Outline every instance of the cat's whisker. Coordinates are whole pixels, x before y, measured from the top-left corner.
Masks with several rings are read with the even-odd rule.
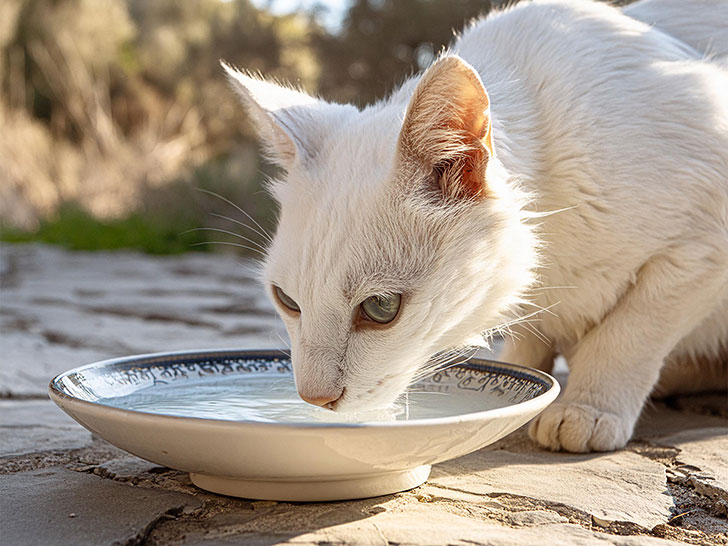
[[[494,334],[498,334],[502,337],[509,337],[517,341],[521,341],[523,338],[521,333],[513,330],[511,327],[522,323],[527,321],[514,321],[491,328],[485,332],[487,334],[491,336]]]
[[[249,246],[231,242],[221,241],[204,241],[206,242],[192,243],[189,245],[191,246],[212,245],[216,244],[220,245],[224,245],[237,247],[249,250],[254,252],[258,252],[261,256],[266,257],[266,254],[258,249]]]
[[[514,332],[510,324],[506,325],[505,326],[505,330],[508,334],[511,337],[518,341],[522,340],[522,336],[519,332]]]
[[[207,213],[211,216],[234,223],[251,231],[257,235],[263,237],[267,243],[270,243],[271,241],[263,235],[257,229],[252,226],[241,221],[218,213],[212,212]]]
[[[406,391],[409,394],[417,394],[418,396],[427,395],[447,395],[450,393],[434,391],[422,390],[414,390],[410,389]]]
[[[478,347],[471,347],[466,349],[455,349],[437,354],[429,363],[424,366],[415,374],[410,382],[410,385],[426,378],[436,373],[450,368],[454,366],[468,362],[477,353]],[[457,359],[466,356],[465,360],[458,361]],[[467,351],[471,353],[466,357]]]
[[[527,300],[523,300],[521,305],[525,305],[537,308],[541,311],[547,313],[556,318],[559,316],[550,309],[561,303],[559,302],[555,303],[546,308],[534,303]]]
[[[532,321],[525,321],[522,323],[520,323],[524,329],[531,333],[539,339],[543,341],[547,341],[547,339],[543,333],[539,331],[536,327],[533,326]]]
[[[510,324],[506,324],[506,325],[494,327],[480,335],[486,336],[492,339],[495,333],[504,338],[508,337],[519,341],[522,339],[521,335],[510,328]]]
[[[447,364],[448,360],[442,360],[444,361],[431,362],[421,368],[414,374],[412,376],[410,380],[410,385],[420,380],[427,375],[443,365]]]
[[[494,333],[507,331],[510,336],[517,340],[521,339],[511,330],[511,326],[515,326],[519,324],[529,324],[533,322],[539,322],[543,319],[533,318],[543,312],[549,312],[551,315],[550,309],[559,304],[559,301],[546,307],[524,301],[523,303],[537,307],[537,310],[522,316],[490,328],[481,333],[481,337],[485,338],[492,335]]]
[[[484,332],[480,334],[482,338],[487,347],[490,349],[491,345],[491,344],[494,340],[495,334],[496,332]]]
[[[512,326],[524,324],[530,324],[539,323],[543,322],[543,318],[535,317],[533,318],[520,320],[516,322],[512,323],[509,324],[509,327]]]
[[[544,312],[551,314],[555,317],[559,317],[550,310],[558,305],[561,302],[556,302],[552,304],[545,307],[535,304],[531,304],[532,306],[537,307],[536,311],[515,319],[509,324],[512,324],[525,319],[529,319],[536,316],[541,313]],[[529,303],[531,302],[524,302]]]
[[[201,188],[194,188],[199,191],[220,199],[225,202],[232,206],[251,221],[257,226],[258,230],[254,230],[260,235],[265,238],[270,242],[272,242],[272,238],[270,234],[248,213],[239,206],[230,200],[221,195],[209,190]]]
[[[529,331],[538,339],[547,346],[550,347],[551,345],[551,340],[536,328],[529,323],[528,323],[523,326]]]
[[[261,250],[265,252],[267,251],[266,247],[255,241],[251,239],[239,234],[232,231],[219,228],[207,227],[199,227],[197,228],[193,228],[182,232],[181,234],[185,234],[193,232],[204,231],[209,231],[223,233],[239,238],[254,245]]]
[[[249,261],[254,261],[257,265],[257,267],[251,267],[247,262],[239,261],[238,263],[246,272],[246,273],[252,277],[260,277],[260,268],[261,270],[260,263],[261,263],[258,259],[254,258],[248,258]]]
[[[578,208],[581,205],[577,204],[572,206],[554,210],[550,211],[537,212],[527,211],[521,211],[525,218],[533,219],[534,218],[542,218],[550,216]]]
[[[576,289],[579,287],[575,286],[542,286],[544,287],[535,286],[530,289],[530,290],[535,292],[536,291],[554,290],[571,289]]]
[[[477,348],[471,348],[472,353],[463,360],[458,361],[455,359],[465,356],[465,353],[454,355],[450,362],[443,363],[435,367],[425,369],[426,373],[416,374],[415,378],[417,378],[410,382],[410,385],[416,382],[421,381],[437,373],[461,364],[467,363],[470,359],[472,359],[477,352]]]
[[[290,352],[291,349],[289,341],[283,338],[277,330],[272,331],[274,332],[279,339],[283,344],[284,347]]]

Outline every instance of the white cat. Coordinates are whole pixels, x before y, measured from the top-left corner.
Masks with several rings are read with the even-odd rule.
[[[571,372],[564,395],[532,422],[531,437],[546,447],[571,451],[612,450],[626,444],[643,405],[660,380],[661,392],[726,385],[726,354],[728,339],[728,74],[718,63],[703,59],[709,46],[683,28],[682,42],[652,27],[663,8],[676,15],[681,5],[695,32],[701,34],[693,3],[673,0],[648,0],[629,8],[635,19],[608,5],[572,0],[522,2],[474,24],[422,74],[408,81],[388,99],[366,108],[329,103],[226,67],[270,157],[288,172],[270,188],[280,206],[280,221],[264,267],[264,280],[288,330],[298,391],[305,400],[339,410],[363,409],[391,404],[433,354],[469,344],[482,333],[526,315],[529,322],[511,328],[516,337],[508,342],[502,359],[549,371],[556,353],[565,355]],[[728,41],[726,21],[715,14],[702,15],[717,56]],[[700,4],[725,12],[727,3],[701,0]]]

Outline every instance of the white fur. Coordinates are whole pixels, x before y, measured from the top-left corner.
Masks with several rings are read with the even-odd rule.
[[[623,7],[623,12],[632,17],[648,24],[678,39],[692,47],[701,55],[715,62],[728,63],[728,22],[728,0],[642,0]]]
[[[532,436],[546,447],[576,451],[615,449],[625,444],[665,362],[679,369],[686,361],[717,360],[728,339],[728,75],[686,31],[678,40],[652,26],[661,1],[670,7],[671,17],[683,17],[675,0],[645,0],[630,9],[632,18],[607,5],[575,0],[525,2],[473,24],[425,74],[411,79],[387,100],[363,110],[325,103],[227,69],[270,153],[289,173],[272,187],[280,206],[280,222],[265,265],[265,284],[280,287],[302,307],[300,316],[280,312],[289,331],[297,387],[308,398],[325,398],[346,388],[336,410],[362,409],[392,403],[432,354],[466,344],[481,332],[543,307],[537,322],[521,325],[502,358],[548,370],[557,352],[567,357],[571,372],[564,396],[532,423]],[[433,179],[431,162],[444,157],[459,169],[459,158],[483,147],[442,120],[468,124],[466,104],[488,104],[496,154],[486,154],[485,197],[469,198],[451,188],[458,178]],[[359,329],[352,325],[359,303],[370,294],[404,293],[400,315],[389,328]],[[724,22],[705,14],[702,24],[688,6],[693,32],[709,27],[716,56],[727,31]]]

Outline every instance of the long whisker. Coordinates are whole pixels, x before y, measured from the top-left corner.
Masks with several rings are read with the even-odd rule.
[[[533,327],[530,323],[524,323],[523,326],[544,344],[550,347],[551,345],[550,340],[541,332],[537,328]]]
[[[499,327],[510,326],[531,318],[537,315],[542,312],[549,312],[549,310],[559,304],[559,301],[546,307],[542,307],[534,304],[538,309],[535,311],[520,317],[514,319],[503,324],[499,325]]]
[[[263,252],[256,248],[236,243],[231,242],[217,241],[205,241],[207,242],[191,243],[190,246],[197,246],[209,244],[217,244],[222,245],[233,246],[245,249],[256,252],[260,253],[265,259],[266,255]]]
[[[477,353],[478,347],[467,347],[460,349],[454,349],[440,352],[435,355],[422,367],[412,376],[408,380],[408,388],[417,382],[427,377],[428,372],[431,375],[440,370],[434,368],[445,366],[449,367],[466,362]],[[465,355],[468,349],[472,349],[473,353],[467,357],[463,362],[452,362],[452,365],[448,366],[452,359]],[[396,376],[410,376],[409,372],[404,371],[394,374]],[[403,394],[406,394],[410,390],[405,390]]]
[[[536,286],[529,289],[532,291],[557,290],[558,289],[576,289],[579,287],[575,286],[548,286],[540,287]]]
[[[446,361],[433,366],[428,366],[416,374],[411,382],[411,384],[424,379],[434,374],[467,362],[474,357],[477,352],[477,347],[475,348],[470,348],[470,354],[463,360],[458,360],[458,358],[465,356],[465,350],[458,350],[454,351],[456,354],[451,358]]]
[[[232,222],[252,231],[259,236],[264,236],[256,228],[238,220],[218,213],[210,212],[209,215],[218,218],[228,221]],[[270,240],[266,238],[266,242],[270,242]]]
[[[291,347],[289,342],[283,338],[278,330],[272,330],[272,333],[275,333],[278,338],[282,343],[284,348],[288,351],[290,352]]]
[[[193,228],[185,231],[180,234],[183,234],[200,231],[210,231],[224,233],[239,238],[257,246],[261,250],[265,252],[267,250],[265,246],[262,245],[256,241],[234,232],[227,230],[218,228],[208,227],[201,227],[197,228]]]
[[[240,207],[234,203],[230,200],[216,193],[206,189],[200,188],[194,188],[199,191],[210,195],[220,199],[225,202],[231,205],[255,224],[260,231],[254,230],[260,235],[267,239],[270,242],[272,242],[272,238],[268,232],[249,214]]]
[[[504,332],[512,338],[518,341],[520,341],[522,338],[521,334],[517,332],[514,332],[510,324],[506,324],[498,328],[498,332],[502,333]]]
[[[260,262],[254,259],[252,261],[259,265],[256,267],[251,267],[251,265],[240,260],[238,263],[251,277],[255,278],[259,278],[261,273],[260,266]]]
[[[534,307],[553,316],[554,317],[558,318],[557,314],[550,310],[550,308],[558,304],[558,302],[546,308],[532,302],[525,300],[521,302],[521,305],[526,305]]]
[[[442,352],[434,356],[431,360],[418,370],[415,376],[418,380],[431,373],[435,373],[436,371],[457,361],[458,358],[465,356],[469,350],[473,350],[473,348],[464,348],[462,349],[454,349]],[[471,358],[477,349],[476,348],[468,358]]]
[[[517,317],[511,320],[490,328],[482,332],[481,335],[485,341],[492,337],[494,333],[498,333],[502,335],[506,332],[515,339],[520,339],[518,335],[512,331],[511,326],[515,326],[521,324],[549,346],[551,341],[544,337],[539,331],[538,335],[536,329],[531,327],[531,322],[541,322],[542,319],[533,317],[543,312],[547,312],[555,316],[558,316],[549,310],[559,304],[560,301],[546,307],[541,306],[524,300],[523,304],[527,304],[536,307],[537,310],[520,317]]]
[[[524,216],[528,218],[541,218],[546,217],[567,211],[577,208],[581,205],[577,204],[572,206],[554,210],[550,211],[537,212],[527,211],[521,211]]]

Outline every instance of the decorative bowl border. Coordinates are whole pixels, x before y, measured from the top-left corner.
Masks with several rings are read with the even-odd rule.
[[[48,383],[51,398],[102,407],[110,411],[132,413],[147,413],[105,405],[98,401],[103,398],[89,389],[78,376],[109,371],[104,379],[108,386],[143,388],[176,381],[220,375],[239,374],[249,372],[265,372],[292,374],[289,354],[278,350],[212,349],[199,351],[185,351],[147,354],[110,359],[72,369],[56,376]],[[171,419],[186,419],[240,424],[302,428],[341,428],[415,426],[426,426],[458,420],[478,419],[486,412],[509,413],[509,409],[523,406],[543,397],[555,398],[560,389],[557,381],[546,373],[518,365],[473,357],[466,363],[459,364],[438,372],[425,381],[427,385],[435,385],[445,378],[454,378],[458,389],[483,392],[488,389],[490,393],[502,396],[508,393],[520,396],[521,400],[509,400],[511,405],[461,415],[400,421],[342,423],[338,422],[284,422],[232,421],[228,420],[153,414],[157,417]]]

